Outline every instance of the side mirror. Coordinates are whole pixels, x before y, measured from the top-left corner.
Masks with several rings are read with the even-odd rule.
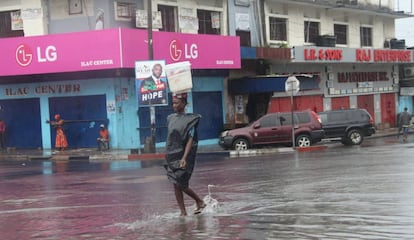
[[[253,126],[254,129],[257,129],[261,127],[260,123],[258,122],[259,123],[255,123]]]

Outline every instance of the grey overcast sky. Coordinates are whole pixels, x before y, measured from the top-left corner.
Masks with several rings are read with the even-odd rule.
[[[396,6],[395,10],[399,11],[403,11],[407,13],[409,13],[413,15],[411,18],[397,19],[395,29],[396,27],[396,38],[399,39],[405,39],[406,46],[409,47],[414,47],[414,4],[414,0],[396,0]]]

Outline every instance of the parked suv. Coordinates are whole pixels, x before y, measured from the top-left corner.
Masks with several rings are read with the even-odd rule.
[[[322,127],[325,133],[325,138],[340,138],[342,143],[346,145],[358,145],[362,143],[365,136],[370,136],[376,132],[373,119],[369,113],[364,109],[348,109],[344,110],[336,110],[326,111],[318,113],[321,119],[322,123]]]
[[[219,142],[220,146],[226,149],[245,150],[258,145],[266,145],[278,143],[292,143],[292,112],[280,112],[278,113],[270,113],[263,116],[246,127],[230,130],[222,132]],[[313,143],[320,141],[323,137],[323,132],[318,115],[312,110],[294,112],[294,133],[296,146],[302,147],[309,146]]]

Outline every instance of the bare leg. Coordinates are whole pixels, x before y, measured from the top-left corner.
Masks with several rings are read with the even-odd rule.
[[[187,187],[188,188],[183,189],[184,192],[196,201],[197,207],[198,208],[202,208],[204,204],[204,202],[191,188]]]
[[[183,190],[175,184],[174,183],[174,188],[176,199],[177,202],[181,212],[181,216],[187,216],[187,213],[185,207],[183,195]]]

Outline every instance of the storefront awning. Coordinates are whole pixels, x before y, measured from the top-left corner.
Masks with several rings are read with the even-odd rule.
[[[238,79],[234,79],[229,81],[228,88],[229,93],[235,94],[252,93],[278,92],[285,92],[285,83],[288,76],[284,75],[282,76],[268,76],[246,77]],[[320,78],[319,74],[308,74],[304,75],[295,75],[300,82],[300,87],[301,91],[310,90],[315,90],[320,88]]]
[[[228,90],[229,92],[234,94],[251,93],[277,92],[285,91],[285,82],[288,76],[279,76],[269,77],[265,76],[263,77],[248,77],[237,79],[231,80],[229,81]]]

